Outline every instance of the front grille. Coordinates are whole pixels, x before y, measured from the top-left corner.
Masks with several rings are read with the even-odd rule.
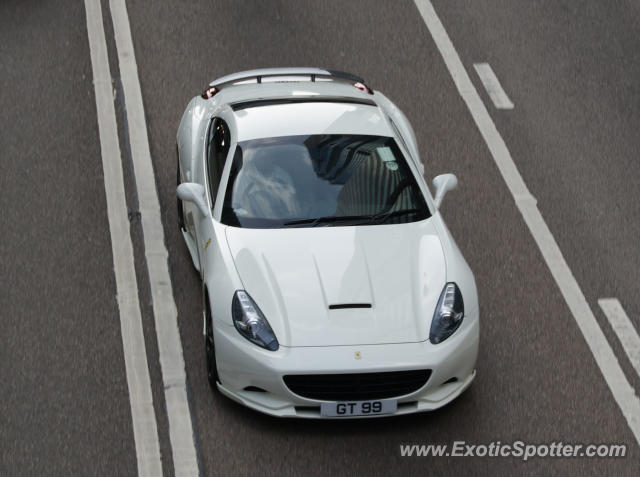
[[[319,400],[338,401],[348,401],[382,399],[405,395],[416,391],[426,384],[432,371],[428,370],[415,370],[371,373],[343,374],[325,374],[287,375],[283,377],[285,383],[292,392],[302,397]]]

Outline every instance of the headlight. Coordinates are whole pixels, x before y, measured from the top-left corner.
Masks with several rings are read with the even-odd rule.
[[[259,308],[248,294],[244,290],[239,290],[235,292],[232,304],[232,316],[234,325],[241,335],[250,341],[266,349],[273,351],[277,350],[279,347],[278,341],[269,324]]]
[[[464,316],[464,308],[463,299],[460,291],[455,283],[447,283],[442,292],[435,311],[431,325],[430,332],[430,343],[437,344],[448,338],[460,325]]]

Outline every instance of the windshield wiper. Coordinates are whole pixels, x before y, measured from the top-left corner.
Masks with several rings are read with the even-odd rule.
[[[308,224],[312,227],[321,224],[327,224],[341,221],[362,220],[369,220],[372,216],[353,215],[355,216],[325,216],[314,218],[310,218],[293,220],[283,223],[283,226],[288,226]]]
[[[370,223],[375,222],[382,223],[386,222],[389,218],[421,212],[421,209],[408,209],[392,211],[384,211],[376,214],[366,215],[340,216],[326,216],[314,218],[310,218],[293,220],[283,223],[283,226],[305,225],[307,224],[312,227],[321,224],[327,224],[344,221],[366,221],[366,223]]]
[[[416,213],[420,212],[421,209],[414,208],[412,209],[407,209],[392,211],[385,212],[385,211],[369,216],[370,222],[377,222],[382,223],[386,222],[389,218],[394,217]]]

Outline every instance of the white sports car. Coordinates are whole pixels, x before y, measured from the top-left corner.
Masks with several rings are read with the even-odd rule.
[[[321,418],[395,415],[436,409],[457,398],[473,381],[479,340],[479,310],[474,277],[437,210],[445,193],[457,186],[456,176],[447,173],[433,179],[433,198],[424,179],[414,133],[404,114],[382,94],[367,87],[362,79],[349,74],[316,68],[276,68],[242,72],[219,78],[189,103],[178,128],[178,220],[194,265],[202,277],[203,319],[208,375],[214,389],[253,409],[276,416]]]

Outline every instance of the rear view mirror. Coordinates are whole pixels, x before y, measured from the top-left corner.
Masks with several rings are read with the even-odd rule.
[[[205,199],[205,190],[202,185],[195,183],[182,183],[177,188],[177,195],[182,201],[194,203],[205,217],[209,217],[209,211]]]
[[[456,188],[458,184],[458,179],[454,174],[449,173],[443,174],[437,176],[433,179],[432,184],[435,190],[435,195],[434,200],[436,208],[439,208],[444,196],[447,192]]]

